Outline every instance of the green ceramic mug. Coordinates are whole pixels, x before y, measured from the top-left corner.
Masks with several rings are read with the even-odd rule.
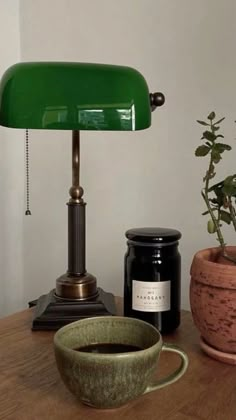
[[[140,395],[154,391],[177,381],[186,371],[188,364],[187,355],[178,347],[168,344],[163,344],[161,336],[155,327],[143,321],[131,318],[111,316],[90,318],[74,322],[58,330],[54,337],[54,346],[57,365],[62,379],[69,390],[73,393],[85,404],[99,408],[112,408],[121,406]],[[159,358],[161,351],[175,352],[181,357],[181,365],[167,377],[160,380],[152,379],[157,368]],[[114,345],[119,344],[125,352],[103,354],[84,351],[83,347],[93,344],[100,344],[102,348],[104,343],[114,351]]]

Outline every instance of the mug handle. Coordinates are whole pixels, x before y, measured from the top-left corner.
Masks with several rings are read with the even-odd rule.
[[[144,392],[144,394],[157,390],[173,383],[180,379],[186,371],[188,366],[188,357],[185,352],[178,347],[172,344],[170,344],[164,343],[161,351],[165,351],[169,352],[176,353],[180,356],[181,360],[181,364],[180,365],[174,372],[170,374],[166,377],[159,380],[155,381],[149,385],[147,387]]]

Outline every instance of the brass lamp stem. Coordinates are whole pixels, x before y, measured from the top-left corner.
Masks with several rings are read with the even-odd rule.
[[[71,198],[70,197],[70,202],[79,203],[83,203],[83,198],[82,200],[83,193],[83,189],[80,185],[80,133],[78,130],[74,130],[72,136],[72,186],[69,191]]]
[[[72,186],[69,191],[70,197],[68,204],[68,272],[57,279],[56,288],[56,296],[63,299],[81,300],[85,300],[93,298],[97,296],[98,292],[96,284],[96,278],[86,270],[86,217],[85,210],[86,204],[83,199],[83,189],[80,185],[80,133],[78,130],[74,130],[72,136]]]
[[[79,186],[80,182],[80,137],[80,133],[78,130],[74,130],[72,136],[72,181],[73,185]]]

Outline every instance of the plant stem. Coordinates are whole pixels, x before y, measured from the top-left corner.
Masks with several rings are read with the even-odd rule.
[[[234,263],[235,265],[236,263],[236,258],[229,256],[224,250],[222,254],[223,258],[224,258],[229,261]]]
[[[225,245],[224,239],[220,228],[216,218],[212,209],[210,205],[209,199],[207,194],[206,191],[206,187],[205,190],[205,194],[202,190],[202,195],[207,207],[211,217],[214,224],[217,236],[220,243],[221,248],[224,249]]]
[[[236,264],[236,258],[229,256],[225,250],[226,243],[225,245],[224,241],[223,236],[220,229],[219,224],[219,223],[216,218],[213,211],[212,211],[208,197],[207,193],[206,196],[202,191],[202,195],[207,206],[207,207],[212,219],[215,226],[216,231],[220,245],[222,249],[222,256],[227,260]],[[232,205],[232,210],[234,213],[234,220],[236,223],[235,214],[235,210],[233,206]],[[234,228],[236,225],[236,224],[234,224]]]
[[[228,198],[229,204],[229,209],[231,216],[232,221],[234,228],[235,232],[236,230],[236,212],[234,206],[233,206],[231,197]]]
[[[236,232],[236,214],[235,209],[232,203],[231,197],[228,197],[229,209],[231,216],[232,222],[235,230]],[[236,264],[236,258],[232,257],[227,254],[225,250],[223,250],[223,252],[222,256],[227,260]]]
[[[220,224],[216,217],[215,216],[210,204],[209,198],[208,196],[209,184],[211,177],[212,174],[214,170],[212,151],[211,152],[211,156],[208,170],[206,174],[205,181],[205,183],[204,194],[202,190],[202,195],[206,204],[208,210],[210,214],[212,220],[214,224],[216,233],[221,247],[224,253],[225,244],[223,236],[220,228]],[[211,123],[211,129],[214,134],[212,120]],[[213,143],[213,147],[214,149],[214,145]]]

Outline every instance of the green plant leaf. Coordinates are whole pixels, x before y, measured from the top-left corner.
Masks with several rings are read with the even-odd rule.
[[[213,158],[213,162],[216,164],[220,162],[221,158],[222,159],[220,155],[218,155]]]
[[[216,198],[211,199],[211,202],[218,205],[218,208],[223,206],[225,201],[225,195],[223,191],[222,190],[224,185],[224,181],[222,181],[212,186],[208,189],[208,193],[214,192]]]
[[[221,190],[224,184],[224,181],[221,181],[211,186],[208,190],[208,192],[214,191],[219,189],[220,190]]]
[[[220,129],[219,125],[218,127],[216,126],[212,126],[212,129],[214,132],[219,130]]]
[[[228,151],[232,149],[231,146],[223,143],[215,143],[214,146],[214,150],[215,150],[220,153],[222,153],[226,150]]]
[[[223,118],[222,118],[216,122],[215,121],[214,125],[218,125],[219,124],[226,119],[225,118],[224,116]]]
[[[213,220],[209,220],[207,224],[207,227],[208,233],[212,234],[215,233],[216,230],[215,227]]]
[[[217,138],[224,138],[224,135],[220,134],[215,137]]]
[[[203,121],[199,120],[197,120],[198,123],[204,126],[209,126],[209,124]]]
[[[222,190],[223,185],[221,188],[218,187],[214,189],[214,194],[215,192],[216,197],[222,198],[223,199],[224,198],[224,194]]]
[[[224,222],[228,224],[230,224],[232,220],[231,217],[230,213],[227,212],[223,210],[221,210],[220,213],[220,219]]]
[[[209,152],[211,150],[208,146],[204,145],[202,145],[198,147],[195,151],[195,155],[198,157],[206,156]]]
[[[213,133],[209,131],[205,131],[202,136],[202,139],[210,140],[208,141],[214,142],[216,138],[216,135]]]
[[[236,174],[233,174],[233,175],[226,177],[223,182],[224,184],[225,185],[229,185],[227,184],[233,185],[231,184],[236,185]]]
[[[207,118],[212,121],[216,116],[215,112],[214,111],[210,113]]]
[[[224,184],[222,188],[223,193],[229,196],[235,196],[236,194],[236,174],[229,176],[224,180]]]
[[[211,155],[214,163],[216,164],[221,160],[221,156],[219,152],[220,151],[218,151],[214,149],[214,151],[213,149]]]
[[[216,205],[218,205],[218,201],[217,198],[213,198],[211,199],[208,200],[215,206]]]

